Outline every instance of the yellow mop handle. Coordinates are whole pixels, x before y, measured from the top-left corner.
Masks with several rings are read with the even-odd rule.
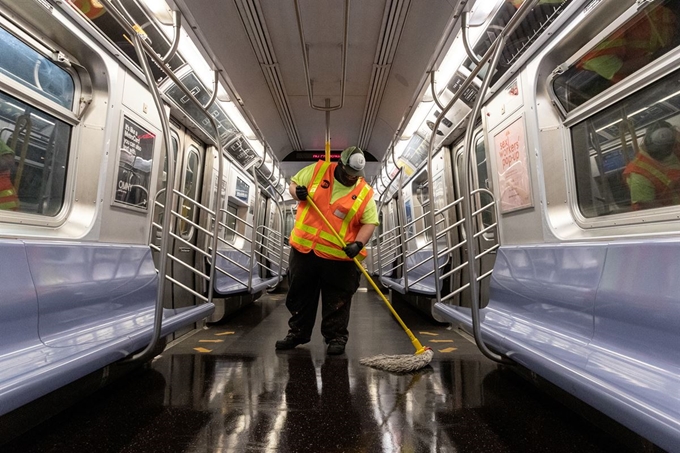
[[[376,292],[382,299],[408,336],[416,350],[416,354],[420,354],[426,351],[426,350],[419,341],[408,328],[402,320],[384,295],[371,278],[361,263],[354,257],[352,259]],[[321,212],[314,202],[311,196],[309,194],[306,200],[312,207],[324,222],[329,229],[335,236],[344,248],[346,244],[333,227]]]

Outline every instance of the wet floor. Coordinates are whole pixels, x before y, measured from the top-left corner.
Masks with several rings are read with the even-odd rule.
[[[436,351],[431,365],[415,374],[397,375],[361,366],[358,359],[377,354],[412,354],[414,347],[374,292],[358,291],[351,311],[350,338],[344,355],[327,357],[317,322],[312,342],[289,351],[275,351],[274,342],[286,335],[288,313],[284,304],[285,294],[270,294],[232,316],[228,322],[212,326],[167,349],[148,369],[141,370],[86,398],[69,409],[0,448],[4,452],[431,452],[624,452],[626,446],[549,397],[508,368],[502,368],[480,355],[472,343],[445,325],[430,322],[407,306],[395,306],[418,339]]]

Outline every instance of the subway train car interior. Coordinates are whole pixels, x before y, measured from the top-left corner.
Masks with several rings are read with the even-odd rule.
[[[680,0],[0,0],[0,266],[4,289],[0,293],[0,452],[680,452]]]

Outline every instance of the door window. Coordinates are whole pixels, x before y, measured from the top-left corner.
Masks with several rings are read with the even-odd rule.
[[[191,200],[197,201],[199,168],[200,156],[197,149],[192,146],[188,151],[186,163],[184,170],[183,188],[182,193],[187,197],[182,199],[181,206],[181,213],[182,217],[193,222],[196,222],[196,206]],[[192,236],[193,226],[188,222],[182,221],[181,232],[182,236],[186,239]]]

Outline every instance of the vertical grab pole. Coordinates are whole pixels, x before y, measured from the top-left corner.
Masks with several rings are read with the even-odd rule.
[[[255,204],[253,215],[251,237],[251,248],[250,265],[248,281],[248,291],[250,292],[252,288],[252,275],[255,268],[255,262],[257,255],[255,250],[257,239],[257,227],[256,223],[259,218],[259,187],[256,168],[259,166],[252,164],[252,171],[254,183],[254,206]],[[266,158],[266,148],[265,151],[265,155],[262,159],[261,165],[264,165]]]
[[[490,351],[482,339],[479,311],[480,310],[479,289],[477,279],[475,246],[470,181],[472,143],[473,139],[474,122],[480,112],[484,97],[504,48],[508,36],[533,7],[537,4],[538,0],[526,0],[512,17],[504,29],[480,60],[484,60],[493,51],[492,58],[469,117],[464,143],[464,157],[462,181],[463,195],[464,229],[465,229],[468,249],[468,271],[471,297],[472,311],[471,309],[473,333],[477,346],[484,355],[490,359],[502,363],[512,363],[503,357]]]
[[[216,143],[218,151],[218,175],[217,192],[215,201],[214,228],[212,233],[211,254],[211,264],[208,285],[208,303],[212,303],[213,297],[213,290],[212,286],[214,278],[217,261],[217,250],[219,242],[219,220],[222,198],[221,186],[224,172],[222,155],[223,149],[221,136],[217,121],[212,115],[206,114],[216,132]],[[217,96],[219,81],[219,71],[215,69],[214,76],[213,94],[210,99],[203,108],[206,112],[216,100]]]
[[[171,214],[174,195],[175,165],[171,142],[171,136],[168,118],[165,114],[161,97],[154,79],[145,53],[142,47],[139,34],[135,32],[132,36],[135,50],[145,75],[161,120],[164,147],[165,145],[168,166],[166,182],[165,205],[163,216],[163,227],[161,235],[161,242],[159,260],[159,277],[152,338],[150,342],[144,350],[132,356],[128,361],[142,361],[150,358],[160,337],[163,314],[163,303],[165,291],[165,285],[166,267],[172,218]]]
[[[207,110],[215,100],[217,95],[218,74],[216,70],[214,92],[206,105],[201,104],[164,63],[159,55],[147,44],[141,40],[140,35],[145,33],[138,27],[133,27],[113,2],[118,0],[101,0],[103,5],[119,24],[131,34],[136,52],[160,117],[166,154],[168,161],[168,173],[165,186],[171,189],[166,189],[163,222],[164,227],[161,236],[159,271],[159,283],[154,320],[154,327],[151,341],[143,351],[130,357],[127,361],[146,360],[154,350],[161,333],[164,290],[166,274],[165,270],[171,218],[171,208],[174,192],[175,163],[170,138],[169,120],[164,113],[162,98],[152,74],[146,55],[153,59],[168,76],[195,104],[199,106],[207,116],[215,130],[216,134],[215,143],[219,150],[220,158],[218,162],[218,176],[220,184],[223,176],[222,147],[222,141],[217,122]],[[216,227],[213,236],[213,246],[212,259],[215,264],[218,233]],[[219,208],[221,198],[221,190],[217,192],[216,203]],[[214,264],[211,268],[209,287],[214,276]],[[211,294],[208,301],[212,301]],[[128,13],[120,6],[123,12]]]
[[[508,360],[490,351],[481,337],[479,289],[477,278],[475,241],[472,214],[472,198],[470,186],[471,154],[475,120],[480,112],[484,96],[504,47],[506,36],[502,34],[495,43],[493,56],[472,110],[470,114],[465,136],[463,158],[463,170],[461,186],[463,190],[463,197],[464,228],[466,235],[468,254],[468,270],[472,310],[471,309],[473,332],[473,336],[478,347],[483,354],[490,359],[504,364]]]
[[[326,110],[325,115],[326,120],[325,143],[325,161],[330,162],[331,141],[330,136],[330,110]],[[330,99],[327,98],[325,101],[327,109],[330,106]]]

